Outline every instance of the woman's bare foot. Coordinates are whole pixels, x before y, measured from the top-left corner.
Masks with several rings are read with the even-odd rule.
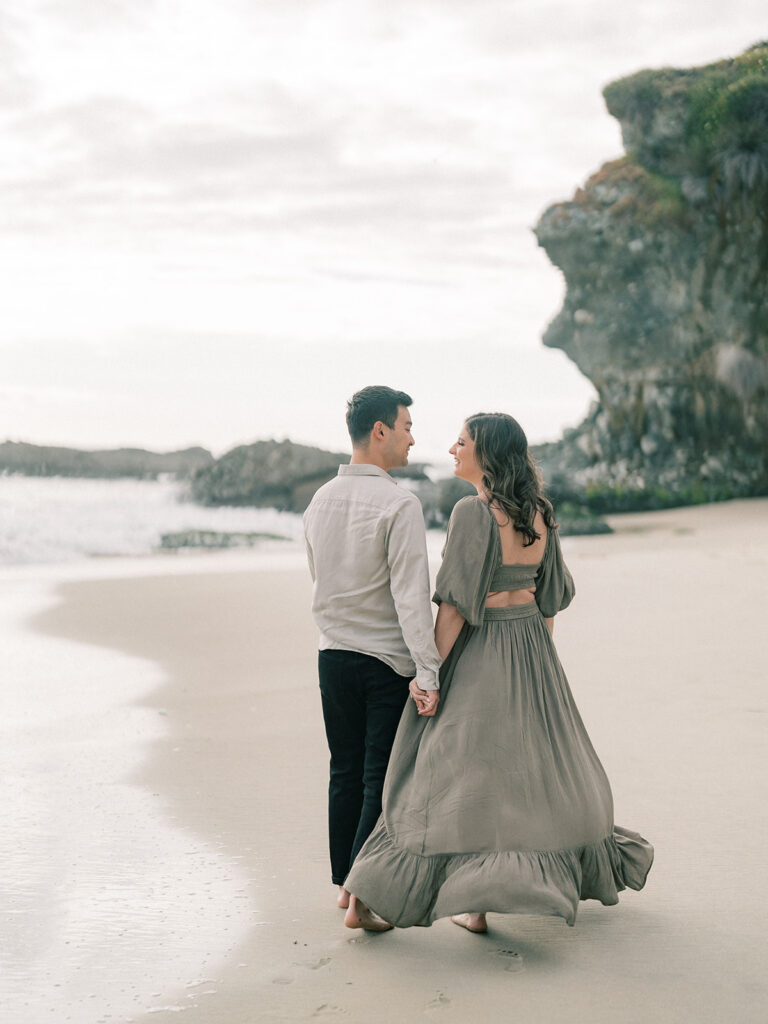
[[[342,885],[338,885],[338,889],[337,906],[343,909],[347,909],[350,904],[350,895]]]
[[[345,926],[353,929],[358,928],[374,932],[382,932],[393,929],[393,926],[374,913],[352,894],[348,894],[350,901],[344,921]]]
[[[464,913],[451,916],[451,921],[455,924],[460,926],[471,932],[478,933],[487,933],[487,923],[485,913]]]

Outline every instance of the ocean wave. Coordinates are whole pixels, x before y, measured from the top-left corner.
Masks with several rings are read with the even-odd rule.
[[[176,481],[102,480],[5,476],[0,478],[0,566],[67,562],[93,557],[149,555],[160,550],[162,535],[213,531],[223,534],[268,534],[296,542],[301,539],[301,516],[269,509],[224,507],[208,508],[184,500],[184,486]]]

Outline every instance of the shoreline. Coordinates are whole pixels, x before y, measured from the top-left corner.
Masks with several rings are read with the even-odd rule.
[[[566,557],[577,581],[576,602],[557,620],[556,641],[582,715],[613,786],[617,823],[644,833],[657,848],[657,861],[644,892],[623,894],[618,908],[582,903],[574,930],[551,919],[490,915],[488,937],[467,936],[449,922],[378,936],[344,930],[328,877],[325,830],[327,756],[315,680],[316,635],[309,611],[310,585],[306,570],[216,569],[208,560],[201,570],[59,583],[59,603],[34,617],[37,632],[140,657],[160,667],[164,678],[138,705],[163,717],[164,734],[152,739],[131,781],[155,797],[167,819],[189,844],[209,843],[247,879],[246,932],[206,967],[205,985],[197,977],[117,1020],[160,1021],[183,1019],[208,1024],[250,1024],[254,1021],[307,1021],[320,1017],[371,1021],[464,1020],[502,1015],[509,1005],[532,1022],[557,1020],[565,1004],[573,1021],[613,1022],[618,1003],[630,1023],[764,1019],[768,993],[760,968],[762,924],[752,892],[766,836],[751,818],[766,796],[760,727],[766,710],[759,641],[768,557],[768,500],[621,515],[618,534],[564,539]],[[738,577],[743,610],[720,595]],[[747,540],[729,530],[732,513],[746,520]],[[231,907],[220,908],[222,933]]]

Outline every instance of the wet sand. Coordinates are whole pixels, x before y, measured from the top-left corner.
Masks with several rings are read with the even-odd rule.
[[[768,1013],[762,880],[766,838],[766,716],[764,619],[768,589],[768,501],[759,500],[614,518],[617,535],[564,540],[565,554],[578,585],[575,603],[556,622],[555,639],[580,710],[613,786],[617,823],[641,832],[656,846],[656,862],[643,893],[625,892],[617,908],[583,903],[574,929],[559,919],[490,915],[488,936],[472,936],[447,922],[378,936],[344,930],[329,877],[326,849],[327,758],[315,673],[315,631],[309,612],[310,586],[305,571],[217,571],[61,584],[58,605],[35,617],[37,631],[129,653],[158,664],[166,680],[143,699],[144,707],[162,716],[165,731],[151,741],[134,782],[148,791],[190,846],[210,842],[247,878],[247,930],[233,947],[211,962],[201,934],[199,956],[205,975],[174,981],[132,1017],[73,1016],[73,1020],[187,1021],[208,1024],[326,1020],[381,1022],[500,1020],[602,1022],[762,1022]],[[194,949],[195,932],[178,937]],[[230,907],[222,905],[221,922],[226,929]]]

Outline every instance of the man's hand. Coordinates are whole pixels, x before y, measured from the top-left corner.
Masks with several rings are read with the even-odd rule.
[[[409,688],[411,696],[417,706],[418,714],[427,717],[431,717],[435,715],[439,704],[439,692],[435,690],[422,690],[417,684],[414,678],[409,684]]]

